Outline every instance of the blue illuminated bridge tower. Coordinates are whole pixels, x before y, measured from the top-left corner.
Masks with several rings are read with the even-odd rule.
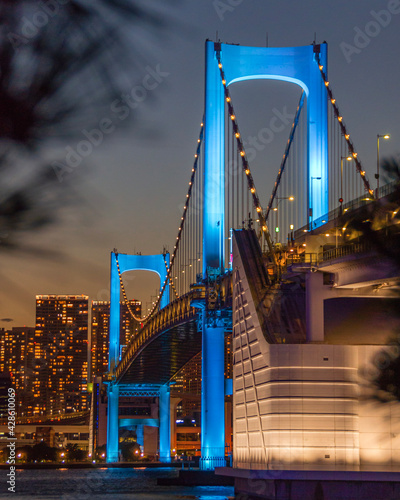
[[[225,152],[225,102],[224,85],[229,86],[241,81],[259,79],[273,79],[294,83],[303,89],[307,98],[307,165],[302,165],[307,187],[307,205],[312,213],[312,218],[316,220],[328,212],[328,151],[327,96],[319,65],[323,66],[326,73],[327,57],[327,44],[280,48],[262,48],[223,44],[206,41],[206,52],[204,146],[204,159],[203,248],[203,282],[211,283],[226,272],[225,255]],[[218,312],[204,309],[199,312],[202,335],[201,461],[200,466],[206,470],[225,465],[225,434],[224,411],[225,388],[224,373],[224,332],[227,321]],[[109,416],[107,461],[115,461],[118,457],[118,407],[112,402],[118,399],[118,385],[109,384]],[[117,362],[116,341],[117,329],[112,324],[110,336],[110,372]],[[112,278],[112,295],[119,304],[119,283]],[[164,449],[164,459],[168,459],[170,450]],[[221,78],[221,66],[226,79],[224,83]],[[168,447],[168,437],[165,433],[163,440]],[[153,263],[148,269],[155,271]],[[168,397],[163,395],[165,402]]]
[[[315,219],[328,212],[328,170],[327,109],[326,89],[320,73],[319,63],[326,68],[327,56],[327,44],[284,48],[260,48],[221,44],[208,41],[206,47],[205,112],[205,136],[204,203],[203,226],[203,274],[205,279],[224,273],[225,217],[225,133],[224,88],[221,80],[219,64],[223,65],[227,86],[243,80],[266,79],[282,80],[298,84],[306,93],[308,110],[308,149],[307,166],[305,170],[308,180],[309,205]],[[202,405],[201,462],[202,468],[211,469],[224,463],[224,330],[223,325],[214,314],[210,315],[203,314],[202,323]],[[313,179],[318,179],[318,184],[312,185]]]
[[[113,373],[120,359],[120,277],[125,272],[136,270],[142,270],[156,273],[160,278],[161,287],[167,275],[165,263],[169,259],[169,255],[137,255],[117,254],[115,250],[111,255],[110,303],[109,342],[109,373]],[[169,411],[170,401],[169,387],[165,385],[140,387],[133,385],[129,387],[123,387],[124,396],[152,396],[159,397],[160,414],[159,419],[160,447],[160,460],[170,462],[170,415]],[[119,398],[121,394],[120,386],[112,379],[108,384],[107,453],[107,463],[119,462]],[[160,307],[165,307],[169,301],[169,286],[167,283],[165,292],[162,297]],[[143,423],[136,428],[143,440]],[[143,441],[138,444],[143,445]]]

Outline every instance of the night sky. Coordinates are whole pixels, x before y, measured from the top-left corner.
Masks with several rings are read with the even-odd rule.
[[[180,210],[186,194],[204,106],[204,44],[206,39],[216,40],[217,33],[222,42],[265,47],[267,39],[270,47],[309,45],[314,40],[328,43],[328,76],[336,100],[372,186],[376,187],[374,176],[376,165],[376,134],[391,133],[391,140],[381,142],[381,158],[399,153],[400,123],[399,84],[400,0],[338,0],[332,1],[296,0],[192,0],[178,3],[151,2],[162,14],[168,26],[164,31],[138,29],[138,50],[141,56],[134,85],[140,84],[150,71],[158,71],[160,82],[132,112],[135,118],[129,131],[117,127],[69,176],[79,196],[74,206],[66,208],[59,224],[23,238],[30,244],[60,253],[57,258],[37,257],[27,253],[2,253],[0,318],[13,318],[13,322],[0,324],[6,327],[35,324],[35,294],[88,294],[91,300],[108,300],[110,250],[117,248],[120,253],[160,253],[165,245],[172,249],[180,220]],[[243,82],[232,87],[232,97],[243,138],[250,137],[268,123],[275,109],[294,112],[300,93],[300,89],[291,84],[266,80],[259,82]],[[269,198],[289,131],[288,126],[257,159],[252,167],[257,188],[264,206]],[[128,295],[146,303],[158,287],[154,276],[146,286],[143,273],[135,272],[128,283]],[[62,146],[76,147],[78,139]]]

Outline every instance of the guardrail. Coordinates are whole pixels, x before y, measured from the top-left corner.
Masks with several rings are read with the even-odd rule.
[[[29,424],[41,424],[46,425],[63,421],[68,421],[68,420],[85,418],[89,417],[89,411],[81,411],[83,412],[78,412],[66,414],[52,415],[35,416],[17,417],[16,425]],[[8,420],[0,420],[0,425],[8,425]]]
[[[367,242],[360,243],[352,243],[335,248],[330,249],[325,251],[321,254],[321,258],[320,261],[324,261],[331,260],[335,258],[339,258],[350,255],[360,253],[367,252],[371,250],[371,245]]]
[[[121,360],[116,368],[115,374],[117,378],[121,375],[128,366],[136,352],[144,346],[148,342],[162,332],[175,326],[180,323],[197,317],[198,312],[196,308],[191,306],[191,303],[196,300],[205,300],[205,286],[195,285],[193,289],[189,292],[175,300],[159,311],[146,324],[131,340],[124,353]],[[221,301],[224,307],[228,303],[232,295],[232,280],[231,273],[222,276],[218,285]],[[112,374],[108,374],[108,379],[112,379]]]
[[[318,264],[319,260],[319,255],[316,253],[301,253],[303,254],[299,254],[293,255],[289,254],[286,260],[286,265],[301,264],[303,263],[308,264]]]
[[[312,228],[309,223],[308,223],[294,232],[293,236],[295,240],[304,234],[304,233],[316,228],[326,223],[336,219],[341,215],[347,214],[361,207],[371,203],[375,200],[369,197],[367,193],[357,198],[346,203],[342,207],[338,207],[332,210],[320,217],[312,221]],[[396,180],[392,182],[384,185],[379,188],[378,199],[382,198],[391,194],[397,189],[399,184]]]
[[[289,254],[286,259],[285,266],[286,267],[297,264],[317,265],[332,259],[344,257],[349,255],[367,252],[371,251],[372,248],[369,242],[359,242],[355,243],[351,243],[317,253],[305,253],[293,255]]]

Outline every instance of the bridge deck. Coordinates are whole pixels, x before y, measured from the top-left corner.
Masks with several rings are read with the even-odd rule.
[[[142,346],[129,364],[126,370],[123,371],[118,378],[118,383],[159,384],[165,384],[191,359],[201,350],[201,335],[197,330],[197,325],[196,318],[192,318],[184,321],[158,335]]]

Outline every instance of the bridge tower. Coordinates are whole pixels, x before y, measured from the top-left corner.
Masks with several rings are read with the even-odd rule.
[[[119,254],[111,251],[110,309],[109,334],[109,373],[112,374],[120,359],[120,275],[127,271],[140,270],[154,272],[160,276],[160,292],[167,275],[167,271],[165,262],[169,263],[169,254],[145,255],[137,255]],[[115,379],[111,379],[108,383],[108,408],[107,431],[107,463],[118,462],[119,426],[118,406],[119,400],[119,386]],[[170,436],[169,387],[160,387],[156,389],[160,402],[159,409],[160,459],[165,462],[170,462]],[[160,303],[161,309],[169,304],[169,284],[167,284]],[[131,387],[135,394],[141,391],[139,387]],[[148,393],[148,388],[144,389]]]
[[[307,164],[303,169],[307,180],[309,217],[314,220],[328,212],[328,134],[326,89],[319,68],[320,63],[327,75],[327,43],[302,47],[272,48],[244,47],[206,41],[205,105],[205,117],[204,142],[205,146],[203,236],[203,279],[209,284],[224,272],[225,220],[225,180],[224,175],[225,153],[224,91],[218,64],[222,63],[227,85],[246,80],[261,79],[270,79],[286,81],[299,85],[307,95],[308,145]],[[208,311],[206,306],[202,313],[202,399],[201,468],[212,469],[225,463],[224,394],[224,329],[222,320],[215,311]]]

